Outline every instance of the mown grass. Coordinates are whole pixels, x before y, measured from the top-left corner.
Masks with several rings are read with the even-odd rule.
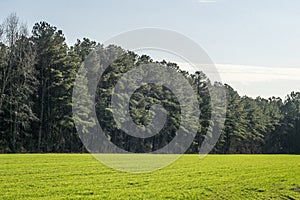
[[[26,154],[22,155],[0,155],[0,199],[300,199],[300,156],[294,155],[210,155],[201,160],[198,155],[185,155],[168,167],[151,173],[135,174],[116,171],[105,166],[88,154]]]

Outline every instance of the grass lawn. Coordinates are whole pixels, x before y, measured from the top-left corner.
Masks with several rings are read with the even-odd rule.
[[[149,173],[135,174],[116,171],[105,166],[88,154],[19,154],[11,155],[5,154],[0,156],[0,199],[223,199],[300,199],[300,155],[210,155],[200,160],[198,155],[185,155],[169,166],[160,170]]]

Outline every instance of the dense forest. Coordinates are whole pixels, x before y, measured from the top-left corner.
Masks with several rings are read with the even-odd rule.
[[[167,122],[159,134],[150,138],[140,139],[130,137],[120,130],[114,121],[109,102],[112,90],[118,79],[129,70],[138,65],[155,63],[175,69],[193,84],[197,91],[200,111],[198,131],[194,141],[186,153],[198,153],[203,139],[209,135],[211,122],[211,110],[210,95],[207,88],[210,86],[226,88],[227,106],[225,124],[220,137],[211,153],[279,153],[300,154],[300,92],[292,92],[283,100],[277,97],[266,99],[259,97],[254,99],[246,96],[240,96],[233,88],[226,84],[216,83],[211,83],[207,76],[201,71],[191,74],[183,70],[175,63],[163,61],[154,61],[147,55],[138,55],[114,45],[105,46],[86,38],[79,40],[72,46],[67,45],[62,31],[46,22],[36,23],[33,27],[31,33],[15,14],[11,14],[3,22],[0,27],[0,153],[55,152],[87,152],[76,131],[72,111],[72,94],[77,73],[84,60],[92,51],[94,66],[101,65],[105,62],[105,56],[109,56],[111,52],[118,52],[119,57],[109,66],[97,86],[97,92],[95,106],[99,123],[110,140],[119,147],[131,152],[149,152],[162,147],[172,140],[177,133],[180,122],[180,107],[176,98],[172,92],[163,86],[149,84],[138,89],[130,99],[131,117],[136,124],[147,124],[149,120],[148,112],[152,104],[161,104],[168,112]],[[81,118],[88,128],[96,123],[87,116]],[[89,69],[86,73],[92,73],[94,69]],[[89,83],[94,80],[81,80]],[[87,104],[91,104],[87,96]],[[89,109],[88,105],[85,109]]]

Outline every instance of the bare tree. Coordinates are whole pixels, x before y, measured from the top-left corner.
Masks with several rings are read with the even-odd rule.
[[[22,134],[28,125],[28,120],[36,118],[32,112],[29,97],[35,88],[34,84],[35,80],[34,71],[35,54],[30,40],[27,36],[27,26],[20,22],[18,17],[13,13],[7,17],[1,26],[0,61],[0,112],[5,118],[5,122],[1,130],[5,135],[9,135],[10,148],[12,152],[17,151],[18,147],[16,144]]]
[[[8,16],[0,26],[0,59],[1,57],[0,66],[0,72],[1,70],[0,79],[0,113],[5,96],[5,91],[12,77],[12,73],[13,71],[12,66],[13,60],[16,56],[15,53],[15,49],[14,51],[16,41],[22,37],[26,36],[28,34],[27,27],[24,23],[20,23],[19,19],[15,13],[13,13]]]

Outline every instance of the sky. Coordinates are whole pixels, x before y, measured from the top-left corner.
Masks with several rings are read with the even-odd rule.
[[[15,12],[20,18],[31,29],[35,22],[45,21],[63,30],[67,39],[67,43],[71,45],[75,43],[76,39],[86,37],[102,43],[117,34],[139,28],[154,27],[176,31],[190,38],[199,44],[206,52],[215,64],[224,83],[228,83],[242,95],[247,95],[252,97],[261,96],[266,98],[272,96],[279,96],[283,98],[292,91],[300,91],[300,1],[296,0],[150,0],[101,0],[53,0],[49,1],[27,0],[2,0],[0,10],[0,21],[4,20],[10,13]],[[155,54],[148,53],[156,59],[161,59]],[[181,63],[184,68],[186,63]]]

